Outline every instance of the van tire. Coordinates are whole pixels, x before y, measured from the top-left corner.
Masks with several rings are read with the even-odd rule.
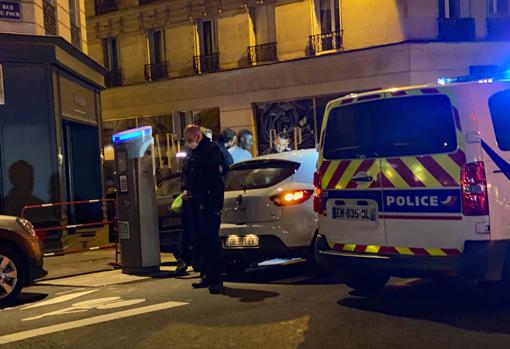
[[[390,278],[390,275],[383,272],[369,271],[359,271],[351,271],[343,273],[343,280],[346,285],[351,288],[363,294],[372,294],[382,290]]]

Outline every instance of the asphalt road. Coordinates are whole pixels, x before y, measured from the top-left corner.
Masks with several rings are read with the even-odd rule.
[[[393,279],[381,294],[368,298],[355,294],[335,277],[315,276],[302,264],[262,268],[246,273],[240,278],[227,280],[224,295],[210,295],[207,290],[193,290],[190,283],[197,279],[195,274],[180,278],[170,278],[167,273],[123,284],[115,284],[114,277],[107,273],[97,273],[76,278],[59,280],[59,285],[38,285],[26,288],[16,306],[0,310],[0,343],[8,349],[21,348],[123,348],[327,348],[510,348],[510,292],[496,286],[480,286],[473,282],[455,279],[445,280],[414,280]],[[113,285],[99,286],[101,281],[112,281]]]

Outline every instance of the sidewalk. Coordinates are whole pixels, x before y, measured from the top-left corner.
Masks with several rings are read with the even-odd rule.
[[[108,272],[111,274],[103,274],[108,278],[106,275],[116,275],[122,273],[115,264],[115,248],[109,249],[86,251],[59,256],[53,256],[45,257],[44,262],[44,268],[48,271],[48,275],[37,283],[39,284],[48,282],[55,283],[57,279],[75,277],[88,274],[102,272]],[[175,269],[175,266],[169,265],[176,261],[173,255],[169,253],[161,253],[161,261],[162,265],[161,270],[166,271],[170,268]]]

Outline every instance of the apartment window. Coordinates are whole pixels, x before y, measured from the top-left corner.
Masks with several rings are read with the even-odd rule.
[[[195,74],[211,73],[219,70],[219,55],[217,51],[215,22],[209,19],[200,20],[197,25],[199,48],[196,53],[200,53],[193,57],[194,70]]]
[[[119,51],[118,46],[118,42],[117,38],[107,38],[103,39],[103,62],[105,67],[110,70],[118,70],[120,66]]]
[[[145,77],[147,81],[153,81],[165,78],[168,76],[167,65],[165,58],[165,36],[163,30],[155,30],[147,32],[148,64],[145,65]]]
[[[254,27],[256,45],[248,47],[248,60],[250,64],[254,64],[268,62],[272,62],[277,60],[276,35],[275,7],[273,3],[268,5],[260,6],[251,10],[250,13]]]
[[[319,10],[320,25],[322,33],[336,32],[340,32],[340,17],[339,0],[318,0]]]
[[[147,36],[149,63],[160,63],[165,61],[164,32],[161,30],[149,31]]]
[[[314,55],[322,51],[337,50],[342,48],[341,27],[341,15],[340,0],[315,0],[316,14],[320,23],[320,33],[310,36],[309,41],[310,53]]]
[[[48,35],[57,35],[57,29],[56,6],[53,0],[43,0],[43,12],[44,20],[45,34]]]
[[[71,40],[72,44],[81,49],[81,33],[79,17],[80,15],[78,0],[69,0],[69,8],[70,22],[71,36]]]
[[[264,44],[276,42],[276,35],[275,4],[270,4],[268,5],[262,6],[255,8],[252,12],[252,19],[254,24],[255,34],[257,44]]]
[[[461,0],[439,0],[439,17],[442,18],[461,18]]]
[[[490,15],[501,16],[507,16],[509,13],[509,0],[488,0],[488,12]]]
[[[112,37],[103,39],[102,43],[103,49],[103,63],[106,68],[110,71],[106,79],[106,83],[109,87],[122,85],[122,75],[120,65],[119,47],[117,38]]]
[[[200,55],[211,55],[216,53],[216,41],[215,28],[213,20],[206,19],[208,20],[202,20],[199,24],[199,29],[200,51]]]

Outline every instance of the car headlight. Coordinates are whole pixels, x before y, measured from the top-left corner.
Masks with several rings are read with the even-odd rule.
[[[23,230],[35,237],[38,238],[33,226],[28,220],[21,218],[17,217],[19,218],[16,218],[17,223],[23,228]]]

